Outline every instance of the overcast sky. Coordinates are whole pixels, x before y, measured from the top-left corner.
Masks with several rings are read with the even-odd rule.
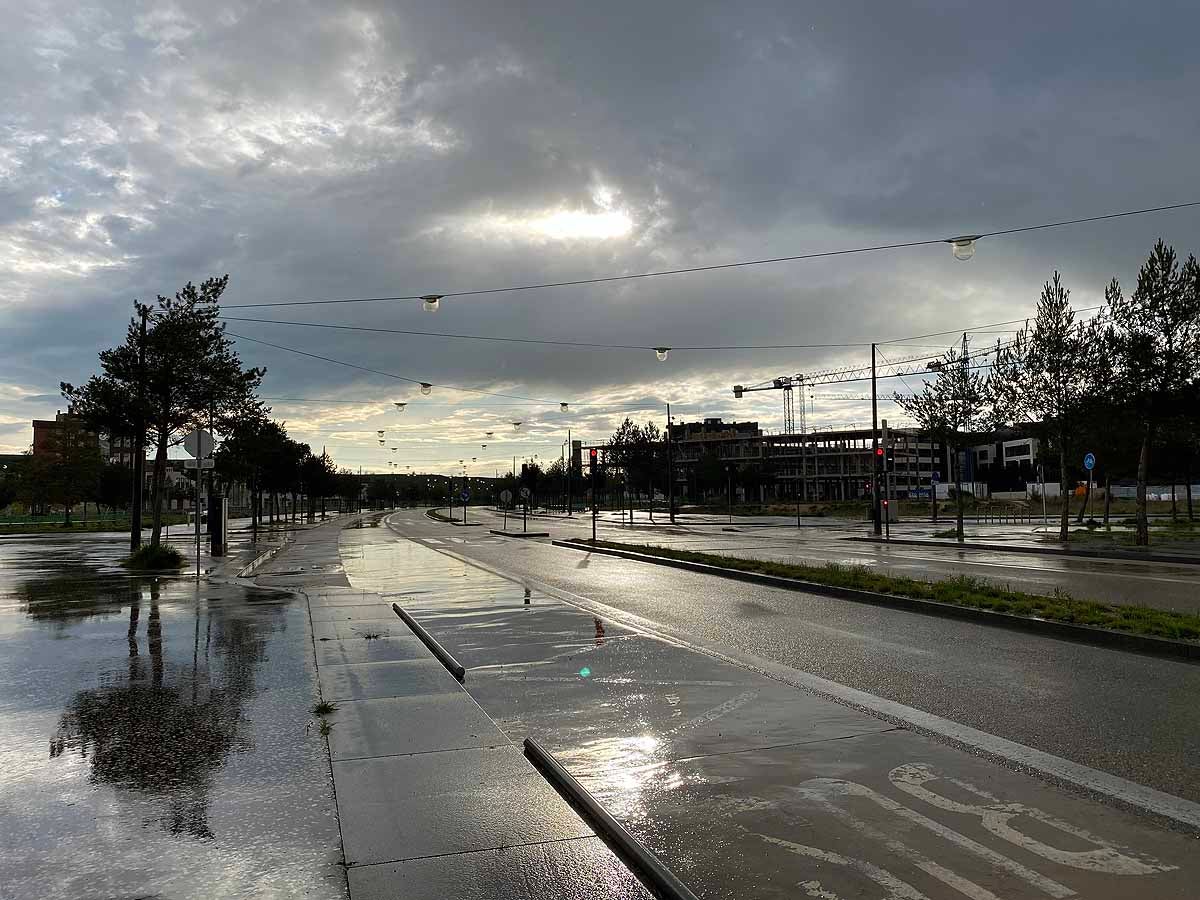
[[[98,350],[120,341],[134,301],[228,272],[226,304],[472,290],[942,237],[1200,199],[1196,161],[1200,140],[1200,6],[1181,3],[734,3],[578,2],[248,3],[0,2],[0,453],[27,449],[31,421],[63,407],[56,385],[92,374]],[[621,283],[448,299],[431,315],[413,301],[240,311],[259,318],[650,346],[858,343],[980,325],[1027,315],[1053,268],[1062,270],[1078,307],[1095,305],[1112,275],[1131,285],[1139,262],[1160,235],[1184,254],[1200,250],[1200,209],[981,241],[975,259],[961,263],[942,245]],[[626,413],[663,422],[665,400],[684,418],[715,415],[781,426],[777,392],[733,400],[730,385],[868,360],[863,347],[778,351],[675,351],[661,364],[652,351],[574,349],[230,322],[230,331],[440,385],[423,398],[406,383],[239,341],[244,362],[268,367],[264,397],[354,400],[350,403],[271,403],[294,437],[329,449],[342,465],[385,471],[388,460],[434,472],[473,456],[477,475],[510,465],[513,454],[557,457],[567,429],[586,440],[603,439]],[[869,405],[821,396],[862,392],[860,384],[818,389],[816,423],[869,422]],[[442,383],[550,400],[539,404],[451,392]],[[891,345],[891,358],[931,349]],[[398,416],[391,401],[412,401]]]

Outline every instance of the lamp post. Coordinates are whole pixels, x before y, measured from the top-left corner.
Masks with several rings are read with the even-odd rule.
[[[732,508],[733,504],[732,497],[732,468],[731,464],[726,464],[727,482],[727,493],[728,513],[729,523],[732,524]]]

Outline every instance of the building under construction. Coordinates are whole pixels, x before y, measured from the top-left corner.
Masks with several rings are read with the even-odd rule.
[[[808,502],[827,502],[866,499],[871,492],[875,469],[873,433],[870,429],[813,430],[805,434],[763,434],[756,422],[725,423],[717,417],[697,422],[670,425],[677,495],[699,499],[704,493],[714,473],[740,487],[745,500],[797,499]],[[885,445],[891,496],[900,499],[929,498],[932,484],[950,481],[949,454],[940,442],[925,440],[913,429],[889,429]]]

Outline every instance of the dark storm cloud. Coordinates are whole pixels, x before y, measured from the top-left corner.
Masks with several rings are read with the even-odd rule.
[[[1200,15],[1189,3],[1040,5],[621,3],[100,4],[83,10],[63,1],[13,11],[0,42],[0,75],[9,91],[0,121],[0,381],[0,413],[22,416],[60,380],[80,381],[93,369],[95,351],[120,339],[132,302],[220,272],[233,275],[227,302],[464,290],[933,237],[1192,199],[1199,123],[1192,110],[1200,70],[1192,41]],[[940,247],[641,282],[447,300],[436,317],[409,303],[267,310],[258,317],[648,345],[856,342],[1013,318],[1029,310],[1048,272],[1059,266],[1085,306],[1114,273],[1127,279],[1157,235],[1193,250],[1200,216],[1182,213],[989,242],[967,266]],[[652,355],[407,338],[234,323],[233,331],[411,377],[550,399],[636,405],[639,398],[686,400],[689,413],[760,415],[776,425],[770,394],[733,405],[728,385],[862,358],[861,349],[757,353],[675,353],[662,365]],[[246,343],[246,361],[269,366],[267,396],[402,398],[409,386]],[[307,407],[279,411],[313,443],[357,424],[365,436],[342,444],[370,463],[379,412]],[[484,419],[413,404],[404,425],[447,441]],[[629,232],[605,238],[585,233],[626,216]],[[600,433],[616,413],[585,420]]]

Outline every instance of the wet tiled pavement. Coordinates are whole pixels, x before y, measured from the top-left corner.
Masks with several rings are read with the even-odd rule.
[[[469,669],[464,686],[511,740],[536,737],[701,897],[974,897],[1191,897],[1200,871],[1193,838],[1061,789],[722,660],[626,627],[498,577],[422,545],[380,531],[344,534],[341,557],[353,587],[399,602]]]
[[[343,573],[339,542],[354,548],[364,537],[386,529],[328,527],[308,532],[261,570],[257,581],[307,592],[323,699],[335,704],[328,736],[350,892],[354,900],[444,898],[564,897],[585,900],[647,900],[647,892],[403,623],[381,595],[352,587]]]
[[[309,713],[318,693],[306,604],[295,595],[179,578],[133,578],[115,564],[125,551],[124,537],[114,536],[0,542],[0,829],[0,897],[13,899],[163,897],[337,898],[347,896],[326,751]]]

